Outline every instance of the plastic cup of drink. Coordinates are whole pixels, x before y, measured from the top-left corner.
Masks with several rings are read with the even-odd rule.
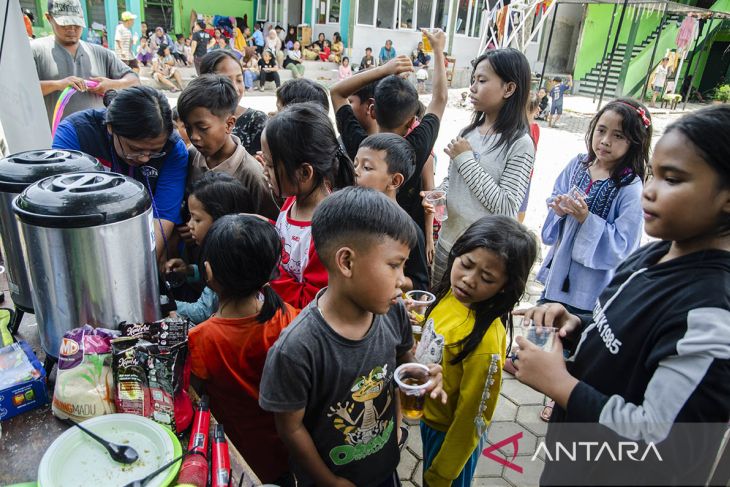
[[[538,346],[541,350],[550,352],[553,348],[557,335],[558,329],[559,328],[529,325],[525,325],[515,328],[526,340],[533,344]]]
[[[424,365],[419,363],[407,363],[401,365],[395,370],[394,377],[399,389],[401,408],[402,413],[405,418],[415,420],[420,419],[423,415],[423,407],[425,402],[426,390],[431,384],[428,368]]]
[[[434,219],[437,221],[442,222],[448,219],[448,212],[446,202],[446,193],[443,191],[438,190],[432,191],[426,193],[425,197],[426,201],[434,207]]]
[[[414,339],[415,342],[419,342],[421,338],[422,334],[422,326],[418,325],[412,325],[412,332]]]
[[[424,315],[428,306],[432,304],[435,300],[435,296],[431,293],[426,291],[418,290],[414,290],[406,292],[406,298],[412,301],[413,307],[413,311],[420,315]]]

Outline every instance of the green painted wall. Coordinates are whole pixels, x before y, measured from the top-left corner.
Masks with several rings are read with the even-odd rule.
[[[588,5],[580,47],[577,52],[575,69],[573,75],[577,79],[581,79],[601,60],[608,34],[613,9],[612,5],[594,5]],[[641,43],[654,31],[659,24],[661,17],[659,12],[641,14],[638,20],[639,24],[636,36],[636,42]],[[631,29],[631,23],[634,13],[634,8],[628,8],[625,15],[622,29],[619,35],[619,43],[626,43]],[[608,49],[612,47],[622,7],[616,9],[616,16],[609,40]]]
[[[652,45],[650,44],[633,60],[627,72],[626,77],[623,81],[624,90],[624,94],[628,96],[639,96],[643,80],[648,70],[651,53]],[[675,47],[675,39],[679,28],[674,22],[663,31],[657,51],[655,62],[663,55],[666,49],[670,49]],[[708,41],[703,47],[699,59],[700,65],[697,71],[697,75],[695,80],[693,80],[693,85],[698,86],[700,80],[702,76],[703,71],[712,42]],[[730,0],[718,0],[711,8],[711,10],[729,12],[730,10]],[[687,69],[688,63],[685,61],[682,72],[679,77],[679,87],[687,74],[692,74],[691,72],[687,73]],[[698,45],[701,45],[710,32],[710,26],[708,22],[705,27],[703,35],[699,40]],[[719,20],[714,20],[712,26],[713,30],[715,29]],[[716,36],[719,31],[715,31],[712,41],[719,40]],[[690,66],[690,70],[694,71],[694,66]]]
[[[198,14],[211,15],[223,15],[237,17],[242,17],[247,13],[249,23],[252,27],[254,20],[254,0],[174,0],[175,19],[174,23],[176,32],[182,32],[186,35],[190,34],[189,23],[191,10],[195,10]]]

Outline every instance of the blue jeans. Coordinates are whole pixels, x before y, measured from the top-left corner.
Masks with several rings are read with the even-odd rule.
[[[249,70],[245,70],[244,73],[244,84],[246,89],[250,89],[254,87],[254,82],[259,79],[259,74],[253,72]]]
[[[423,456],[424,460],[423,471],[426,472],[432,463],[442,446],[445,439],[446,433],[431,428],[421,421],[420,428],[423,446]],[[471,485],[478,461],[480,457],[486,437],[486,432],[480,440],[478,445],[471,454],[464,467],[457,478],[451,482],[452,487],[468,487]]]

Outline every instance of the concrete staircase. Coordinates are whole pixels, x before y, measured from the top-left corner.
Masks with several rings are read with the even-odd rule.
[[[610,71],[608,68],[609,64],[610,52],[606,54],[606,57],[595,65],[587,75],[581,79],[578,89],[579,94],[588,96],[592,96],[597,88],[600,91],[604,77],[607,78],[606,88],[604,96],[610,98],[615,97],[621,71],[621,68],[627,46],[625,43],[619,43],[613,58]],[[656,40],[658,33],[669,24],[673,22],[679,25],[683,17],[673,14],[667,16],[666,21],[659,26],[645,39],[640,43],[634,44],[631,54],[631,60],[635,57]]]

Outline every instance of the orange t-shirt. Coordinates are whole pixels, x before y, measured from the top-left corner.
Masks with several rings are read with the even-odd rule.
[[[276,432],[272,413],[265,412],[258,405],[259,387],[268,349],[275,343],[283,329],[291,323],[299,311],[285,303],[285,309],[279,311],[266,323],[258,323],[256,315],[238,319],[227,319],[214,316],[189,331],[188,343],[192,373],[204,381],[206,392],[210,398],[210,408],[217,421],[223,425],[229,438],[264,483],[274,482],[288,470],[287,451]]]

